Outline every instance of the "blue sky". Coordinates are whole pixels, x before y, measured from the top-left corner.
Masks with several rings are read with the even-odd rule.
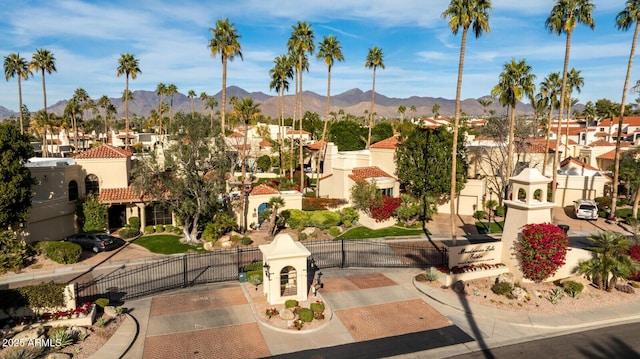
[[[35,49],[46,48],[55,54],[57,72],[46,76],[48,105],[70,97],[76,88],[84,88],[93,99],[103,96],[120,97],[126,80],[116,76],[117,61],[121,53],[133,53],[139,60],[142,73],[130,83],[130,90],[154,90],[159,82],[175,84],[184,95],[191,89],[213,95],[221,90],[221,63],[219,57],[213,58],[207,47],[215,21],[227,17],[240,32],[244,62],[238,58],[229,64],[227,84],[275,95],[269,91],[269,71],[276,56],[286,53],[286,43],[298,19],[310,23],[318,43],[326,35],[335,35],[342,44],[345,61],[336,63],[332,70],[332,95],[354,88],[371,89],[373,71],[364,67],[368,50],[374,46],[382,47],[386,69],[377,71],[375,91],[390,97],[424,96],[454,99],[461,34],[453,36],[441,14],[450,2],[445,0],[399,0],[394,2],[383,0],[285,0],[275,1],[253,0],[219,1],[113,0],[106,1],[52,0],[0,0],[0,54],[2,58],[16,51],[29,61]],[[525,59],[537,76],[536,85],[550,73],[562,70],[566,37],[549,33],[543,26],[555,0],[493,0],[490,18],[491,31],[478,39],[470,35],[467,45],[462,92],[463,99],[488,95],[507,61]],[[574,95],[583,103],[604,98],[620,103],[633,31],[623,32],[614,28],[615,16],[625,5],[625,0],[595,0],[596,30],[579,25],[573,36],[570,65],[581,71],[584,81],[582,92]],[[314,56],[303,78],[303,89],[326,95],[326,66]],[[36,74],[23,84],[23,101],[33,112],[42,108],[41,76]],[[0,105],[17,111],[17,78],[0,82]],[[631,84],[640,79],[639,62],[632,73]],[[631,93],[628,101],[633,101],[637,96]]]

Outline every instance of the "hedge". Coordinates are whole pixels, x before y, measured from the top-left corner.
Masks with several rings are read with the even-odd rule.
[[[56,242],[52,241],[50,242],[40,242],[38,245],[39,251],[45,255],[48,258],[58,263],[65,264],[70,264],[77,263],[80,259],[81,254],[82,250],[81,246],[75,243],[67,242]]]
[[[6,312],[11,309],[23,307],[36,308],[53,308],[65,306],[64,291],[67,285],[50,282],[30,286],[20,287],[22,288],[0,290],[0,309]]]

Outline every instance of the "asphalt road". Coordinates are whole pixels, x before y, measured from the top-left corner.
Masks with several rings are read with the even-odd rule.
[[[640,358],[640,340],[638,340],[638,334],[640,330],[640,323],[629,324],[609,327],[592,330],[540,340],[527,342],[473,353],[454,357],[456,359],[468,359],[493,358],[497,359],[510,358],[529,359],[538,358],[552,359],[556,358],[571,359],[593,358],[612,359]]]

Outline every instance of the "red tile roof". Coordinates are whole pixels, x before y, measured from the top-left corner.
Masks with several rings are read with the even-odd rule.
[[[595,133],[594,136],[597,137],[607,137],[609,136],[608,133],[602,132],[597,132],[599,133]]]
[[[572,163],[584,168],[585,169],[595,171],[599,171],[599,169],[594,167],[579,160],[570,156],[565,159],[560,163],[560,167],[564,167],[570,163]]]
[[[243,138],[244,136],[244,134],[238,132],[234,132],[229,135],[226,137],[233,138]]]
[[[383,177],[394,178],[394,177],[385,172],[376,166],[366,167],[356,168],[352,169],[352,174],[349,175],[349,178],[356,182],[370,178]]]
[[[266,140],[261,140],[263,141],[260,141],[259,145],[261,148],[272,147],[272,143],[271,142]]]
[[[277,195],[281,193],[276,189],[265,184],[261,184],[252,189],[249,195]]]
[[[597,159],[601,159],[614,160],[615,158],[615,149],[598,156],[597,155]]]
[[[303,130],[302,131],[298,130],[287,130],[287,133],[285,134],[289,135],[296,134],[296,135],[300,134],[304,135],[307,134],[307,135],[311,133]]]
[[[399,143],[398,137],[396,136],[392,136],[392,137],[385,139],[381,141],[377,142],[370,146],[370,148],[387,149],[395,149]]]
[[[322,140],[319,140],[312,144],[305,146],[310,150],[315,150],[313,151],[321,150],[326,146],[327,142]]]
[[[75,159],[102,159],[125,158],[130,157],[134,154],[131,152],[111,145],[105,144],[90,149],[74,156]]]
[[[616,145],[612,143],[602,139],[600,139],[589,144],[589,146],[593,147],[604,146],[612,146]]]
[[[635,116],[631,117],[624,117],[623,120],[623,125],[632,126],[636,127],[640,125],[640,116]],[[600,122],[601,123],[597,126],[607,127],[611,125],[612,124],[612,120],[611,118],[607,118]],[[617,125],[619,122],[619,118],[614,118],[613,121],[613,125]]]
[[[107,203],[137,202],[141,201],[142,197],[139,191],[134,190],[132,186],[125,188],[101,188],[100,191],[99,198],[100,202]]]

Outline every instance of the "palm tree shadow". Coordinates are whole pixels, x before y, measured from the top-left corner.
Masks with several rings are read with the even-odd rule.
[[[485,358],[490,359],[495,358],[489,347],[484,339],[483,334],[479,327],[477,322],[473,315],[473,311],[469,304],[468,299],[467,301],[465,293],[466,285],[460,290],[456,292],[461,303],[463,307],[464,311],[466,317],[473,335],[472,335],[476,340]],[[461,283],[465,282],[459,281]]]

